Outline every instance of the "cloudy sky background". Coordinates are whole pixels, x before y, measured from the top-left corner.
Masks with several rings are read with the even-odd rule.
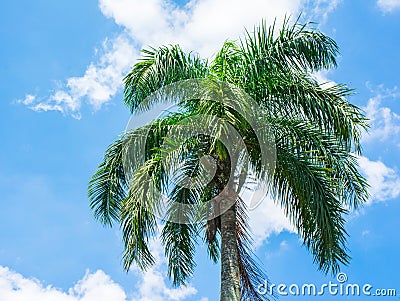
[[[371,121],[371,132],[363,137],[364,153],[360,160],[360,167],[371,185],[371,198],[363,209],[350,215],[348,225],[349,245],[353,259],[350,266],[343,269],[353,283],[371,283],[376,288],[400,288],[398,279],[400,242],[397,230],[400,226],[399,209],[400,182],[398,153],[400,149],[400,96],[398,71],[400,67],[400,0],[283,0],[279,1],[253,0],[206,0],[169,2],[160,0],[98,0],[59,2],[48,0],[33,1],[17,0],[3,5],[0,14],[0,62],[1,98],[0,205],[0,301],[39,300],[83,301],[102,300],[167,301],[172,300],[199,301],[216,300],[219,288],[219,268],[208,262],[203,245],[199,244],[198,266],[193,279],[187,287],[173,289],[165,276],[165,262],[160,244],[155,240],[152,245],[159,263],[143,275],[135,267],[128,275],[122,271],[121,258],[122,248],[119,229],[104,229],[92,217],[86,195],[87,182],[101,159],[105,149],[125,128],[130,116],[128,111],[121,102],[121,79],[136,61],[143,46],[179,43],[188,51],[194,50],[204,57],[211,57],[226,39],[236,39],[264,17],[270,24],[276,16],[280,21],[285,14],[296,16],[302,11],[302,19],[318,22],[320,29],[337,40],[341,50],[338,69],[317,75],[320,79],[350,84],[357,92],[350,101],[362,107]],[[311,257],[301,245],[281,211],[273,203],[266,201],[250,214],[258,255],[273,283],[325,283],[335,278],[317,272]]]

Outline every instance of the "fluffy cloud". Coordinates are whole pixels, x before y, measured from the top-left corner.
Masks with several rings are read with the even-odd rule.
[[[297,14],[301,5],[301,0],[284,0],[280,1],[250,0],[244,5],[242,0],[209,0],[191,1],[182,8],[168,1],[156,0],[149,0],[145,2],[138,0],[100,0],[100,7],[104,15],[114,19],[116,23],[127,29],[133,39],[141,45],[147,45],[158,46],[162,44],[178,43],[188,50],[195,50],[203,56],[207,57],[215,53],[226,39],[235,39],[244,32],[244,27],[251,28],[257,22],[264,18],[271,22],[276,17],[281,18],[286,14]]]
[[[144,274],[140,272],[139,277],[141,279],[138,284],[138,288],[131,300],[121,286],[116,283],[107,275],[103,271],[99,270],[94,273],[87,272],[83,279],[79,280],[76,285],[66,291],[55,288],[50,285],[46,286],[36,279],[32,278],[26,278],[20,274],[0,265],[0,300],[3,301],[100,301],[125,301],[129,300],[134,301],[182,301],[196,294],[197,290],[191,286],[183,287],[172,289],[167,286],[164,279],[165,271],[162,272],[165,262],[162,258],[161,253],[162,249],[159,243],[154,243],[151,248],[158,260],[156,265]],[[207,298],[203,297],[201,301],[207,301]]]
[[[98,61],[90,63],[84,75],[68,78],[62,86],[49,96],[45,98],[38,98],[28,94],[25,99],[18,101],[35,111],[57,111],[79,118],[83,100],[94,110],[98,110],[112,98],[121,87],[123,77],[138,57],[138,52],[141,47],[149,45],[156,46],[163,44],[179,43],[187,50],[194,50],[204,57],[208,57],[215,53],[226,39],[236,39],[243,33],[245,28],[251,29],[253,25],[263,18],[270,22],[276,18],[281,21],[285,15],[296,15],[302,10],[306,11],[305,15],[314,20],[324,19],[342,0],[283,0],[279,1],[265,0],[248,0],[244,6],[241,0],[191,0],[183,7],[177,6],[174,2],[166,0],[99,0],[99,6],[102,12],[106,17],[111,18],[122,28],[122,33],[114,39],[105,41]]]
[[[16,102],[26,105],[31,109],[38,112],[49,111],[58,111],[64,114],[69,114],[78,119],[80,118],[80,110],[82,103],[82,99],[86,98],[89,105],[95,110],[100,109],[102,105],[108,102],[121,86],[123,76],[128,72],[129,68],[137,57],[137,52],[133,46],[129,37],[123,33],[114,39],[105,41],[101,50],[102,54],[98,62],[89,65],[84,75],[80,77],[72,77],[67,80],[65,85],[58,89],[46,99],[38,98],[29,94],[26,95],[24,100],[19,100]]]
[[[395,170],[387,166],[381,161],[372,161],[365,157],[360,157],[359,160],[360,170],[365,176],[370,186],[370,190],[369,191],[370,195],[369,204],[375,201],[384,201],[396,198],[400,195],[400,177]]]
[[[264,241],[266,241],[271,234],[278,234],[284,231],[295,232],[294,228],[285,214],[282,208],[277,204],[274,201],[271,197],[265,197],[256,208],[252,208],[248,205],[249,211],[249,224],[254,241],[254,247],[260,247]],[[245,200],[248,198],[244,197],[242,198]]]
[[[166,260],[163,254],[163,248],[159,240],[160,239],[155,239],[151,242],[150,249],[152,254],[156,260],[156,264],[145,272],[140,271],[137,267],[133,267],[133,271],[137,273],[141,280],[138,282],[136,295],[131,301],[179,301],[184,300],[188,297],[195,295],[197,291],[193,286],[189,285],[176,288],[170,288],[167,286],[165,276]]]
[[[166,278],[166,260],[163,254],[163,248],[158,238],[150,241],[150,248],[151,252],[156,259],[156,263],[149,269],[143,273],[138,267],[134,266],[131,272],[137,274],[137,280],[136,287],[132,293],[126,293],[122,287],[116,283],[106,274],[103,271],[99,270],[94,273],[86,272],[86,275],[72,287],[65,291],[55,288],[49,285],[46,286],[38,280],[33,278],[26,278],[20,274],[9,269],[10,268],[0,266],[0,300],[5,301],[107,301],[180,301],[192,299],[197,294],[197,290],[191,285],[184,286],[176,288],[170,288]],[[207,301],[207,297],[203,297],[200,301]]]
[[[372,93],[377,94],[372,98],[370,98],[366,106],[363,108],[365,112],[366,116],[370,121],[370,129],[367,133],[363,135],[363,142],[368,142],[379,141],[383,142],[389,139],[396,138],[400,132],[400,115],[394,112],[387,106],[382,106],[382,101],[390,99],[395,99],[400,97],[400,93],[397,87],[390,89],[385,89],[382,85],[375,89],[370,88]]]
[[[28,279],[17,273],[12,271],[5,267],[0,266],[0,300],[5,301],[92,301],[107,301],[111,300],[118,301],[126,301],[126,296],[122,288],[111,280],[110,277],[100,270],[94,273],[88,273],[73,287],[66,292],[62,291],[51,286],[45,286],[36,279]]]
[[[363,134],[362,142],[367,145],[385,142],[392,146],[399,147],[400,121],[400,115],[393,111],[389,106],[390,100],[394,100],[400,98],[400,93],[397,87],[391,88],[385,88],[382,84],[374,87],[368,82],[367,87],[374,96],[368,100],[367,104],[363,109],[366,115],[369,120],[370,128],[368,132]],[[371,195],[369,203],[376,201],[383,201],[393,199],[400,195],[400,177],[395,169],[387,166],[381,161],[373,161],[365,157],[359,157],[360,170],[366,177],[367,181],[371,187],[369,191]]]
[[[267,241],[270,236],[274,234],[279,234],[282,232],[287,231],[292,233],[296,233],[295,229],[279,203],[275,202],[271,195],[268,192],[268,187],[263,183],[258,181],[256,175],[249,175],[239,194],[240,198],[242,199],[246,206],[250,231],[253,241],[253,247],[256,248],[261,247],[263,243]]]
[[[384,12],[391,12],[395,10],[400,8],[400,0],[378,0],[377,3],[378,7]]]
[[[116,39],[109,41],[108,40],[103,43],[103,49],[104,53],[99,62],[90,64],[83,77],[73,77],[68,79],[67,84],[68,89],[74,100],[78,100],[84,97],[88,97],[88,102],[96,111],[113,96],[117,91],[121,84],[123,77],[133,63],[137,56],[137,52],[134,48],[129,38],[124,35],[119,35]],[[70,106],[71,110],[76,110],[75,107]]]
[[[30,94],[26,94],[24,99],[18,100],[17,99],[17,103],[20,103],[28,106],[32,104],[34,101],[35,103],[36,98],[35,96]]]
[[[307,0],[309,1],[305,1],[305,13],[309,15],[311,20],[320,19],[321,19],[321,22],[325,22],[327,20],[329,13],[330,13],[336,9],[338,5],[343,1],[341,0],[332,0],[328,1],[324,0]]]

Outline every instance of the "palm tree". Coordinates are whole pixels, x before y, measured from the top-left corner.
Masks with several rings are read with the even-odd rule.
[[[338,48],[333,40],[308,24],[290,23],[288,18],[277,32],[275,24],[269,27],[263,22],[238,42],[227,41],[211,62],[202,60],[196,54],[186,53],[177,45],[143,50],[143,56],[125,78],[124,100],[134,114],[148,110],[159,101],[176,101],[177,109],[140,128],[125,133],[108,148],[103,161],[89,183],[89,198],[96,217],[105,225],[119,224],[122,230],[125,251],[123,256],[124,268],[128,271],[134,261],[143,271],[155,263],[149,248],[149,240],[162,228],[160,236],[168,259],[168,274],[174,285],[184,284],[193,273],[196,264],[194,258],[196,241],[201,238],[207,243],[209,256],[214,262],[221,261],[221,301],[244,300],[264,300],[269,298],[256,290],[266,274],[252,252],[250,230],[247,224],[246,205],[238,193],[244,185],[244,179],[251,174],[268,184],[268,192],[283,209],[295,227],[318,267],[324,272],[337,272],[341,264],[349,264],[349,257],[346,245],[345,214],[361,205],[367,198],[367,183],[357,170],[357,156],[361,153],[360,132],[368,127],[364,115],[346,99],[353,91],[344,85],[323,86],[312,77],[315,72],[335,67]],[[257,105],[257,123],[268,125],[269,134],[261,137],[240,110],[250,110]],[[271,162],[263,162],[263,145],[273,139],[274,169],[271,173]],[[234,131],[240,135],[242,144],[221,142],[228,131]],[[193,125],[206,124],[211,132],[193,132]],[[166,195],[169,200],[161,222],[157,219]],[[213,172],[207,180],[203,176],[207,165],[212,165]],[[240,100],[233,105],[224,101],[213,101],[227,98]],[[187,85],[183,90],[176,83]],[[244,91],[247,96],[236,97]],[[207,164],[200,158],[209,158]],[[198,180],[187,183],[188,178]]]

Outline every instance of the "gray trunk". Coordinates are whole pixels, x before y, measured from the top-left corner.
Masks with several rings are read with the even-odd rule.
[[[233,205],[225,212],[221,216],[221,287],[220,301],[241,301],[239,272],[238,263],[238,255],[236,241],[236,212],[235,205]]]

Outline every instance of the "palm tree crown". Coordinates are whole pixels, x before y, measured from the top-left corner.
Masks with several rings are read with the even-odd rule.
[[[367,183],[357,170],[357,156],[361,153],[360,132],[367,127],[366,119],[359,109],[345,99],[353,92],[346,85],[320,85],[313,76],[315,72],[335,67],[338,48],[333,40],[308,24],[291,23],[287,18],[278,32],[275,25],[269,27],[263,22],[239,42],[227,41],[211,61],[203,60],[193,53],[186,53],[177,45],[143,50],[143,55],[125,78],[124,100],[134,114],[148,110],[158,102],[173,100],[177,105],[177,109],[140,128],[125,133],[108,148],[103,161],[89,183],[89,198],[96,217],[105,225],[120,224],[125,248],[123,259],[126,271],[135,262],[143,271],[155,263],[147,242],[161,229],[161,238],[168,261],[168,274],[174,285],[184,284],[193,273],[196,264],[194,258],[196,241],[201,238],[207,243],[209,257],[215,262],[221,260],[221,300],[263,300],[269,297],[257,293],[257,286],[265,276],[251,249],[251,236],[247,224],[246,205],[238,193],[244,186],[244,179],[251,174],[256,178],[267,183],[268,193],[285,211],[320,270],[336,272],[341,264],[348,264],[349,257],[346,245],[345,214],[367,200]],[[260,136],[254,126],[239,110],[251,111],[257,106],[256,124],[267,125],[268,135]],[[274,146],[268,151],[274,158],[272,173],[271,162],[262,161],[265,144]],[[240,142],[226,143],[223,139],[232,132],[240,136]],[[214,98],[231,98],[240,99],[233,105]],[[194,124],[211,130],[195,131]],[[159,221],[160,207],[164,207],[163,221]],[[212,164],[213,174],[205,171]]]

